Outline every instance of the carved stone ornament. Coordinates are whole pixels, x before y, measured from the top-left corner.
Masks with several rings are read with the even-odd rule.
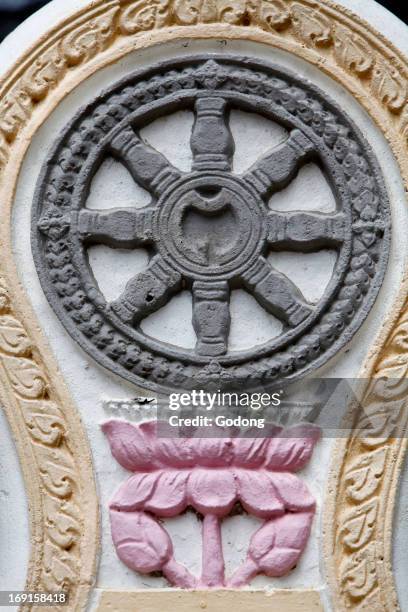
[[[389,211],[386,191],[376,162],[366,142],[345,114],[312,85],[263,62],[208,56],[162,64],[128,78],[83,109],[58,140],[45,165],[38,186],[33,215],[33,247],[39,276],[48,299],[70,334],[101,364],[137,384],[143,381],[152,388],[188,387],[220,380],[232,385],[265,384],[300,376],[324,363],[344,345],[364,320],[378,292],[386,266],[389,243]],[[234,174],[232,164],[234,145],[228,119],[231,107],[258,113],[285,126],[290,131],[286,142],[270,150],[242,175]],[[154,252],[147,270],[132,277],[120,298],[108,304],[98,287],[88,262],[87,247],[95,242],[115,248],[134,248],[148,244]],[[283,322],[283,333],[271,341],[247,351],[228,352],[230,319],[229,302],[231,287],[241,286],[251,293],[265,309]],[[315,251],[323,248],[336,249],[338,256],[330,282],[318,304],[308,303],[298,288],[265,259],[271,250]],[[151,193],[151,203],[143,208],[96,211],[85,207],[92,177],[107,156],[114,156],[126,166],[135,181]],[[292,181],[300,167],[312,159],[320,165],[336,198],[337,208],[331,215],[315,212],[277,213],[267,206],[269,198]],[[190,142],[194,160],[190,172],[181,172],[137,134],[139,129],[158,117],[181,109],[192,109],[196,115]],[[186,286],[193,294],[193,323],[197,338],[196,350],[186,350],[157,341],[143,333],[138,323]]]
[[[19,175],[31,140],[62,99],[92,75],[137,51],[175,40],[249,40],[292,55],[313,66],[344,88],[361,106],[387,140],[408,189],[408,61],[398,47],[350,10],[329,0],[222,0],[216,3],[211,0],[93,0],[54,25],[17,58],[0,84],[0,204],[1,208],[0,241],[2,245],[0,305],[5,316],[2,334],[6,340],[0,349],[1,400],[17,446],[29,501],[32,542],[26,586],[28,591],[69,589],[69,610],[85,609],[94,580],[99,552],[97,499],[87,434],[43,332],[26,295],[18,281],[10,237],[13,206]],[[406,424],[408,308],[406,279],[363,366],[362,377],[389,379],[389,386],[379,394],[375,379],[364,394],[364,411],[383,419],[378,444],[361,438],[359,417],[350,436],[337,442],[328,486],[324,522],[324,563],[333,609],[399,610],[392,569],[392,530],[400,473],[406,457],[407,439],[394,433],[395,418]],[[177,609],[188,611],[205,605],[245,612],[250,608],[266,612],[293,604],[293,609],[323,609],[317,589],[277,589],[266,594],[260,590],[221,590],[207,591],[147,590],[103,591],[99,611],[133,612],[136,608]],[[51,427],[57,414],[61,435],[48,435]],[[357,416],[360,405],[351,408]]]
[[[113,456],[126,469],[135,473],[117,490],[110,504],[111,532],[118,556],[128,567],[141,573],[161,572],[173,586],[182,588],[243,587],[259,574],[275,577],[282,577],[295,567],[308,541],[316,503],[306,485],[294,474],[307,464],[320,437],[320,429],[313,425],[300,425],[285,429],[269,423],[268,437],[256,438],[243,438],[231,437],[228,428],[219,428],[217,438],[161,438],[158,434],[160,425],[154,420],[137,426],[122,420],[110,420],[101,427],[108,438]],[[157,520],[178,516],[189,508],[194,509],[202,520],[202,573],[199,579],[174,558],[172,541],[164,526]],[[230,576],[226,578],[221,533],[221,523],[233,510],[251,515],[265,521],[251,537],[245,561]]]

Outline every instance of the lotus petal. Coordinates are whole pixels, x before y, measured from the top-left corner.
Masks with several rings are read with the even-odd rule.
[[[153,519],[148,515],[142,512],[134,512],[130,513],[110,510],[112,537],[118,556],[128,567],[142,573],[148,573],[161,570],[164,564],[172,557],[173,549],[171,541],[166,531]]]
[[[287,513],[284,517],[277,519],[276,524],[276,539],[275,543],[277,547],[303,549],[307,542],[309,537],[314,514],[312,510],[308,512]]]
[[[272,550],[275,544],[276,537],[275,520],[270,520],[262,525],[251,537],[248,553],[251,558],[258,563],[260,560]]]
[[[233,441],[229,438],[220,438],[197,438],[191,439],[192,448],[196,464],[208,467],[226,467],[231,464],[233,457]]]
[[[195,457],[192,448],[191,438],[157,438],[156,455],[157,459],[166,466],[184,468],[192,467],[195,463]]]
[[[294,568],[302,551],[294,549],[289,549],[275,548],[259,562],[259,571],[270,577],[280,577],[285,575],[292,569]]]
[[[293,472],[298,471],[304,467],[309,461],[313,452],[314,447],[321,435],[320,428],[312,425],[301,425],[284,430],[281,436],[273,438],[270,442],[266,454],[265,468],[276,471],[288,471]]]
[[[125,511],[131,511],[144,509],[144,502],[151,497],[159,479],[161,472],[153,472],[151,473],[137,473],[132,476],[123,484],[119,488],[116,492],[110,503],[110,508]]]
[[[214,514],[220,517],[228,514],[232,508],[237,498],[237,489],[233,473],[226,470],[194,469],[191,474],[188,483],[189,501],[194,508],[203,514]]]
[[[269,477],[268,473],[264,471],[235,470],[236,477],[238,482],[239,497],[243,507],[248,513],[261,518],[268,518],[281,515],[285,512],[285,507]]]
[[[169,471],[161,471],[157,485],[152,495],[145,504],[144,508],[149,511],[153,512],[159,516],[166,517],[176,516],[185,510],[187,503],[187,481],[190,474],[188,471]]]
[[[287,513],[283,516],[269,521],[258,530],[251,539],[248,555],[257,565],[259,571],[271,577],[282,576],[289,572],[297,563],[308,541],[313,515],[313,511],[303,513]]]
[[[269,477],[277,492],[288,510],[293,511],[314,510],[315,506],[315,501],[305,484],[296,476],[288,472],[274,472],[269,473]]]
[[[147,442],[149,442],[151,447],[153,448],[155,444],[157,438],[158,426],[158,422],[155,420],[149,420],[151,421],[146,421],[136,425],[134,425],[144,436]]]
[[[126,469],[130,471],[150,471],[157,467],[154,457],[152,443],[147,434],[148,428],[143,428],[147,431],[144,431],[142,426],[136,426],[130,423],[119,420],[111,420],[106,422],[102,426],[102,430],[108,438],[112,454],[119,463]]]
[[[233,463],[237,466],[247,468],[255,468],[260,466],[265,460],[265,454],[270,440],[266,437],[259,438],[254,435],[253,437],[238,438],[234,439],[234,456]],[[248,431],[247,434],[252,433]]]

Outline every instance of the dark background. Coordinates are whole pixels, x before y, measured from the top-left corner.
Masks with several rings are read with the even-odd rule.
[[[34,12],[47,3],[47,0],[0,0],[0,41],[9,33]],[[406,23],[408,23],[407,15],[408,13],[408,5],[407,0],[376,0],[396,15]],[[69,2],[69,0],[64,1]]]
[[[400,19],[406,23],[408,23],[408,3],[404,0],[377,0],[378,3],[382,5],[389,10],[399,17]]]

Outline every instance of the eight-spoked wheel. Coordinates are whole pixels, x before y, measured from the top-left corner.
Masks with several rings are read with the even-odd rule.
[[[79,216],[79,232],[86,243],[103,243],[114,247],[131,248],[153,243],[157,252],[146,271],[140,273],[129,281],[124,293],[109,306],[125,323],[134,324],[164,305],[173,294],[181,289],[183,281],[190,286],[193,294],[193,322],[197,337],[196,352],[201,355],[215,356],[224,354],[228,351],[230,282],[240,282],[266,310],[280,319],[285,325],[293,327],[305,320],[313,311],[313,306],[307,302],[298,287],[270,264],[264,256],[269,248],[306,251],[323,248],[335,248],[343,243],[345,232],[345,217],[343,213],[323,214],[309,212],[279,213],[268,210],[265,200],[289,183],[314,150],[314,144],[300,131],[294,128],[285,143],[270,151],[241,176],[234,175],[232,168],[234,143],[228,122],[228,103],[222,96],[198,96],[195,105],[195,120],[191,138],[193,165],[191,173],[181,173],[159,152],[144,142],[132,127],[127,126],[113,136],[109,150],[124,163],[136,181],[150,192],[154,203],[142,209],[116,209],[108,213],[83,209]],[[219,222],[223,231],[214,231]]]
[[[246,388],[299,377],[327,362],[353,335],[367,315],[377,295],[386,267],[390,238],[389,204],[381,172],[370,148],[349,118],[316,87],[265,63],[238,57],[201,57],[173,60],[129,77],[80,111],[57,140],[39,179],[33,214],[33,252],[42,286],[54,310],[71,335],[101,364],[136,384],[146,384],[156,390],[197,387],[209,383]],[[241,175],[233,172],[234,143],[229,120],[232,109],[258,114],[287,128],[287,141],[265,153]],[[151,203],[143,208],[114,208],[102,211],[86,208],[92,178],[105,159],[114,156],[127,167],[136,183],[151,192]],[[109,303],[99,288],[88,257],[88,246],[101,243],[114,248],[146,248],[151,256],[147,269],[130,279],[121,295]],[[263,308],[283,322],[282,333],[242,351],[229,349],[231,290],[241,287],[252,294]],[[190,144],[193,160],[191,170],[183,173],[140,137],[140,130],[155,119],[181,109],[195,112]],[[319,164],[332,190],[336,206],[332,213],[302,211],[280,212],[272,209],[271,196],[291,183],[302,166],[312,160]],[[308,302],[297,285],[275,268],[271,251],[296,251],[300,254],[324,249],[338,252],[330,279],[317,303]],[[165,305],[173,295],[187,287],[193,298],[193,325],[198,339],[193,351],[159,340],[144,332],[142,320]]]

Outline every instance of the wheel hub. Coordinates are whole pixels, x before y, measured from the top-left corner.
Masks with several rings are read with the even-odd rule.
[[[265,205],[239,178],[224,176],[220,173],[201,173],[189,177],[174,185],[164,194],[158,205],[156,224],[160,252],[165,260],[191,280],[206,279],[222,280],[231,278],[250,265],[261,252],[265,238],[265,229],[261,226],[266,214]]]

